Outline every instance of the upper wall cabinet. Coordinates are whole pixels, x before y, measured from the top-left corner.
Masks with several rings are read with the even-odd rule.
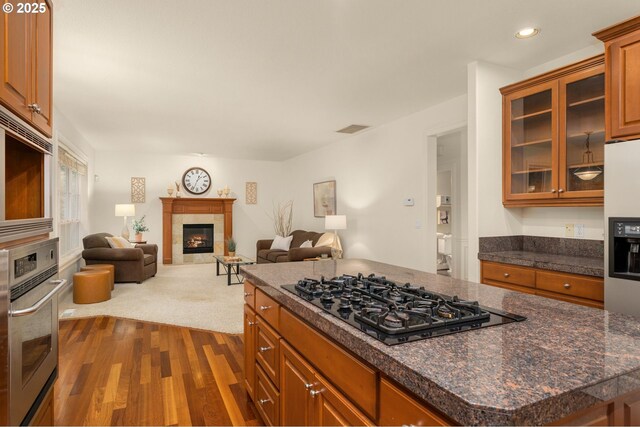
[[[640,16],[592,34],[605,43],[606,69],[606,140],[628,140],[640,138]]]
[[[503,100],[503,204],[508,207],[527,206],[598,206],[603,204],[604,192],[605,91],[604,56],[599,56],[502,88]]]
[[[50,2],[28,3],[11,0],[4,2],[13,5],[12,13],[2,13],[0,20],[0,56],[4,64],[0,69],[0,102],[16,114],[48,136],[51,136],[53,106],[52,101],[52,15]]]

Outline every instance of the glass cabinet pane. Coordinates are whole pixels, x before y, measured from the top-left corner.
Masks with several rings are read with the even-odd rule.
[[[604,189],[604,153],[605,131],[604,102],[604,74],[600,74],[568,84],[566,90],[566,191],[591,191]]]
[[[552,125],[552,91],[550,89],[532,95],[516,99],[511,101],[511,178],[511,194],[518,194],[550,192],[552,187],[553,132]]]

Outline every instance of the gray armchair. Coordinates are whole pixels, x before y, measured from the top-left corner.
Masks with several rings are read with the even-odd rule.
[[[105,238],[113,236],[108,233],[98,233],[83,237],[83,244],[84,248],[82,255],[87,265],[96,264],[110,264],[115,266],[115,282],[119,283],[126,282],[132,282],[141,283],[145,280],[156,275],[157,271],[157,257],[158,247],[154,244],[138,244],[134,247],[130,248],[111,248]]]

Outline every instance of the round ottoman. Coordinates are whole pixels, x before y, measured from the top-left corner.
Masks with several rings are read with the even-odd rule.
[[[73,302],[77,304],[87,304],[101,302],[111,299],[111,290],[110,275],[109,271],[96,269],[91,271],[82,271],[74,274],[73,279]]]
[[[110,264],[90,264],[92,265],[87,265],[81,268],[81,272],[82,271],[103,270],[108,270],[110,273],[110,279],[111,287],[112,291],[114,289],[115,269],[114,265]]]

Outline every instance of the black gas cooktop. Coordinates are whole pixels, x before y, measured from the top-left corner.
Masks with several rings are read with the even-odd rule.
[[[331,314],[358,328],[388,345],[392,345],[475,329],[527,320],[525,317],[495,309],[481,306],[475,301],[467,301],[430,291],[409,283],[399,284],[380,276],[359,274],[356,276],[344,275],[328,280],[303,279],[294,285],[284,285],[283,288],[307,300]]]

